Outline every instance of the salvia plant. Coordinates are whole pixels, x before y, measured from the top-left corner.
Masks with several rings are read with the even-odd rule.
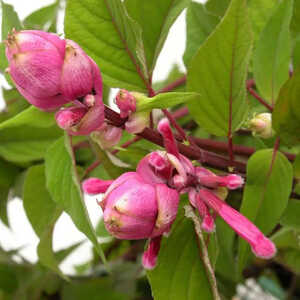
[[[27,217],[40,241],[37,247],[38,262],[33,264],[24,259],[17,248],[7,251],[0,247],[0,300],[19,299],[141,299],[170,300],[225,299],[300,299],[300,146],[300,0],[209,0],[205,3],[183,0],[67,0],[66,3],[58,1],[33,13],[21,21],[11,5],[2,2],[2,36],[0,68],[12,88],[2,90],[6,105],[0,116],[0,219],[8,228],[7,206],[10,199],[17,197],[22,199]],[[92,256],[71,275],[62,273],[60,264],[80,243],[59,251],[54,251],[52,245],[53,228],[63,211],[68,214],[79,231],[85,235],[93,247]],[[186,15],[186,46],[184,55],[185,73],[174,65],[166,79],[157,83],[152,80],[158,58],[170,29],[181,13]],[[86,207],[86,201],[98,201],[99,223],[95,229],[92,225]],[[56,35],[57,17],[65,9],[64,35]],[[113,103],[108,101],[111,87],[119,89]]]

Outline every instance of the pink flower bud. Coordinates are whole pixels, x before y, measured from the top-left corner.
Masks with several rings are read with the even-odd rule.
[[[166,183],[170,180],[173,170],[173,168],[169,160],[166,152],[162,151],[155,151],[145,156],[139,163],[137,167],[137,172],[144,180],[146,182],[150,184],[155,183]]]
[[[94,104],[92,107],[88,107],[80,103],[79,107],[74,106],[72,107],[64,108],[57,112],[55,116],[58,126],[65,130],[72,135],[88,135],[92,132],[98,129],[103,125],[104,119],[104,106],[100,96],[98,95],[88,95],[85,97],[93,98],[93,101],[89,100]]]
[[[144,253],[142,259],[142,263],[145,269],[151,270],[152,269],[156,266],[158,255],[160,249],[161,241],[162,236],[160,236],[150,239],[147,249]]]
[[[136,100],[133,94],[132,94],[126,90],[122,89],[123,90],[120,90],[116,97],[116,103],[120,110],[120,114],[121,118],[125,118],[129,116],[132,113],[136,111]]]
[[[212,172],[202,167],[197,167],[195,168],[196,172],[196,175],[201,185],[212,188],[216,188],[220,186],[226,187],[230,189],[236,189],[240,187],[244,184],[244,179],[240,176],[235,174],[231,174],[226,176],[218,176]]]
[[[136,134],[142,132],[145,128],[149,126],[150,122],[150,119],[149,112],[135,112],[129,116],[128,120],[125,124],[125,128],[128,132],[132,134]]]
[[[61,92],[60,80],[64,56],[65,41],[50,33],[46,33],[37,31],[22,31],[14,32],[8,36],[6,43],[6,53],[9,63],[9,72],[19,91],[30,103],[42,109],[53,109],[62,105],[70,101]]]
[[[67,98],[72,99],[83,97],[88,94],[91,94],[94,87],[96,73],[99,71],[93,69],[96,68],[91,59],[75,42],[70,40],[66,40],[66,44],[64,60],[62,67],[61,86],[62,92]]]
[[[106,192],[103,199],[100,203],[103,210],[104,222],[107,230],[113,235],[121,239],[140,239],[158,236],[169,230],[171,225],[175,219],[178,207],[179,197],[177,191],[169,188],[164,184],[159,184],[153,185],[146,183],[138,173],[133,172],[129,172],[122,175],[112,183]]]
[[[96,195],[98,194],[105,193],[114,180],[103,180],[96,178],[90,178],[83,181],[82,186],[84,193],[91,195]]]
[[[118,144],[122,136],[122,128],[117,127],[103,123],[103,124],[97,131],[93,132],[93,139],[104,149],[108,149]]]
[[[198,193],[199,198],[203,201],[210,207],[216,211],[224,220],[227,224],[233,228],[236,232],[239,235],[250,244],[253,253],[258,257],[266,259],[272,258],[276,253],[276,248],[272,241],[265,237],[261,231],[251,222],[237,211],[229,206],[210,191],[205,189],[201,189]]]
[[[95,93],[102,99],[102,80],[99,68],[91,58],[87,56],[81,48],[73,41],[60,39],[57,35],[40,31],[32,30],[25,30],[18,32],[14,31],[8,35],[6,43],[6,55],[9,62],[9,66],[8,71],[17,88],[24,97],[33,105],[44,110],[53,110],[69,102],[87,95]]]

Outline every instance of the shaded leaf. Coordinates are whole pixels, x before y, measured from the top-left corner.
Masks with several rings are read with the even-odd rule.
[[[293,0],[287,0],[281,2],[276,9],[274,13],[270,18],[260,35],[254,54],[253,63],[253,68],[254,78],[259,91],[264,98],[271,103],[275,103],[280,89],[284,82],[288,79],[291,50],[290,35],[289,28],[292,15]]]
[[[272,116],[272,124],[276,132],[280,137],[284,141],[289,144],[294,144],[300,142],[299,132],[300,130],[300,108],[299,104],[300,90],[300,69],[297,69],[293,75],[284,85],[281,89],[277,102],[276,102]]]
[[[271,149],[256,151],[250,158],[247,165],[247,178],[240,212],[257,226],[264,234],[268,234],[279,221],[287,205],[292,186],[292,180],[293,176],[292,167],[290,163],[284,155],[279,152],[274,153]],[[250,251],[249,245],[243,240],[239,238],[239,271],[241,271],[246,264]]]
[[[299,219],[300,213],[300,202],[299,200],[291,199],[288,204],[288,205],[281,218],[280,223],[285,226],[287,226],[300,230],[300,217]]]
[[[210,12],[216,15],[221,17],[225,14],[226,10],[230,3],[230,0],[208,0],[205,5],[205,8]]]
[[[201,47],[195,57],[191,62],[188,70],[187,85],[187,90],[197,92],[200,94],[196,101],[190,102],[188,106],[190,113],[198,124],[211,133],[220,136],[225,136],[232,133],[240,127],[245,120],[247,113],[247,108],[245,88],[245,84],[247,69],[251,51],[251,36],[250,25],[247,15],[247,10],[246,1],[242,0],[233,0],[226,14],[216,29]]]

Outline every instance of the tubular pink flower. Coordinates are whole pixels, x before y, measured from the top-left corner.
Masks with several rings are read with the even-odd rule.
[[[197,167],[195,168],[196,172],[196,175],[198,179],[200,184],[206,186],[206,187],[215,188],[219,186],[223,186],[228,188],[231,189],[236,189],[240,187],[244,184],[244,179],[240,176],[235,174],[231,174],[226,176],[218,176],[212,172],[202,167]]]
[[[168,153],[172,154],[179,159],[179,153],[175,139],[168,120],[167,118],[163,118],[158,124],[158,131],[162,134],[164,141],[164,145]]]
[[[265,237],[261,231],[251,222],[246,218],[238,212],[229,206],[210,191],[205,189],[201,189],[198,193],[199,198],[203,201],[210,207],[216,211],[224,220],[227,224],[233,228],[237,233],[239,235],[249,243],[251,247],[253,253],[258,257],[266,259],[272,258],[276,253],[276,248],[272,241]]]
[[[161,243],[161,240],[162,236],[157,236],[159,237],[151,238],[150,240],[147,249],[144,253],[142,259],[142,263],[145,269],[151,270],[151,269],[155,268],[156,265],[159,252]]]
[[[157,184],[153,185],[146,183],[138,173],[134,172],[129,172],[122,175],[112,183],[106,192],[100,204],[103,210],[104,222],[107,230],[113,235],[121,239],[140,239],[158,236],[169,230],[176,216],[179,200],[179,196],[176,190],[170,189],[164,184]]]
[[[102,80],[99,68],[91,58],[87,56],[83,50],[73,41],[60,39],[57,35],[41,31],[33,30],[24,30],[19,32],[13,31],[8,37],[6,41],[6,55],[9,62],[9,66],[8,71],[18,90],[31,104],[43,110],[54,110],[62,106],[67,103],[90,94],[96,93],[102,101]]]
[[[82,182],[82,186],[84,193],[91,195],[96,195],[98,194],[105,193],[114,180],[103,180],[96,178],[91,178],[87,179]]]
[[[136,111],[136,100],[134,96],[128,91],[123,89],[121,90],[120,90],[116,97],[116,103],[120,110],[120,114],[121,118],[125,118],[129,116],[132,113]]]
[[[193,207],[197,208],[197,209],[202,220],[201,226],[204,231],[208,233],[211,233],[215,231],[215,221],[213,217],[211,215],[205,203],[201,199],[197,193],[198,192],[194,189],[190,189],[189,194],[189,200]]]

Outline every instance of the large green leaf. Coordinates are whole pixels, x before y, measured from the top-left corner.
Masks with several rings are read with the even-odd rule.
[[[191,0],[163,0],[165,1],[157,0],[126,0],[125,2],[129,15],[138,22],[142,29],[142,35],[144,44],[149,75],[151,76],[155,66],[158,57],[167,36],[170,28],[178,16]]]
[[[254,78],[257,86],[262,96],[271,103],[275,103],[280,89],[284,82],[288,79],[291,50],[290,35],[289,28],[292,15],[293,4],[293,0],[285,0],[280,3],[274,13],[270,18],[260,35],[254,54],[253,65]]]
[[[254,40],[257,41],[260,34],[262,30],[265,26],[268,21],[274,10],[274,9],[278,3],[278,0],[250,0],[249,3],[249,14],[252,22],[252,26],[254,35]]]
[[[62,132],[56,125],[53,113],[48,113],[40,111],[34,107],[30,107],[12,118],[5,121],[0,124],[0,156],[4,157],[6,160],[21,164],[27,162],[43,159],[46,149],[52,144],[54,140],[61,136]]]
[[[264,150],[261,150],[252,155],[247,164],[247,181],[245,186],[242,204],[240,212],[255,224],[264,234],[268,234],[279,221],[287,205],[292,186],[293,173],[292,166],[285,156],[279,152],[275,152],[271,149]],[[242,270],[246,263],[250,252],[250,248],[244,240],[240,239],[239,244],[239,270]]]
[[[188,66],[191,60],[201,45],[215,28],[218,23],[220,22],[220,18],[212,14],[206,10],[204,5],[200,3],[195,2],[191,2],[187,10],[186,17],[187,40],[185,52],[183,57],[185,65]]]
[[[137,103],[137,111],[149,111],[156,108],[170,108],[179,104],[191,102],[189,101],[196,101],[198,95],[197,93],[189,92],[170,92],[168,93],[162,93],[150,98],[146,97],[145,96],[142,100]]]
[[[298,68],[293,75],[284,85],[281,89],[279,95],[277,103],[275,104],[274,111],[272,116],[273,124],[274,129],[281,138],[283,140],[289,144],[296,144],[300,142],[299,131],[300,133],[300,107],[299,103],[300,91],[300,69]]]
[[[62,212],[62,210],[52,199],[46,187],[45,169],[45,165],[37,165],[28,169],[25,179],[23,190],[23,203],[26,214],[35,232],[40,239],[38,247],[38,255],[41,263],[52,270],[62,275],[52,249],[52,235],[54,226],[56,221]]]
[[[247,110],[245,83],[248,63],[250,57],[252,40],[251,27],[247,15],[247,8],[245,0],[233,0],[226,14],[221,22],[213,33],[200,48],[196,55],[189,65],[187,83],[188,90],[200,93],[197,101],[191,102],[188,106],[191,114],[197,123],[211,133],[220,136],[228,135],[238,129],[246,118]]]
[[[77,228],[87,236],[91,241],[104,262],[105,258],[100,245],[99,245],[94,228],[93,228],[86,209],[80,185],[80,182],[76,170],[74,155],[70,139],[66,134],[65,137],[58,140],[48,149],[45,160],[46,166],[46,177],[47,187],[53,200],[65,210],[69,214]]]
[[[25,28],[33,30],[32,29],[48,31],[52,31],[56,32],[56,26],[57,16],[59,5],[59,1],[57,1],[52,4],[35,11],[25,18],[23,22]]]
[[[155,300],[180,300],[185,299],[194,300],[208,300],[213,298],[209,282],[200,255],[192,221],[188,219],[179,216],[180,220],[177,219],[177,223],[173,225],[171,236],[163,239],[158,258],[158,263],[154,270],[147,272],[151,287],[153,296]]]
[[[119,0],[69,0],[67,3],[65,21],[65,30],[67,38],[73,39],[81,45],[87,52],[99,65],[103,74],[104,82],[111,87],[117,87],[135,90],[145,91],[149,82],[148,73],[146,69],[146,59],[144,53],[140,26],[128,16],[124,3]]]

